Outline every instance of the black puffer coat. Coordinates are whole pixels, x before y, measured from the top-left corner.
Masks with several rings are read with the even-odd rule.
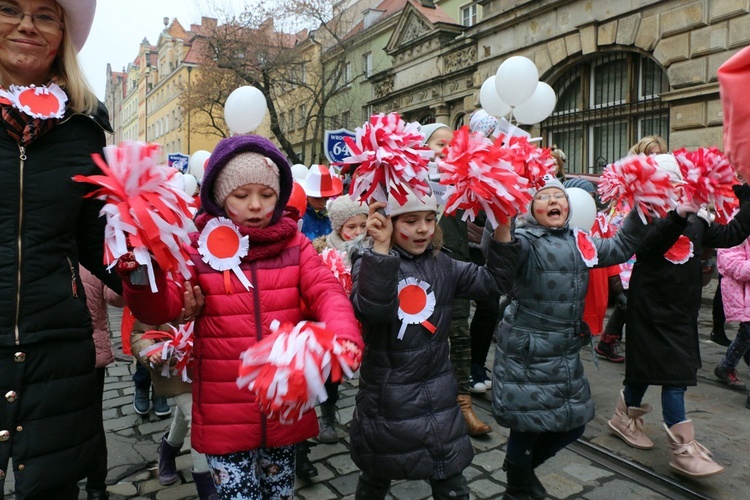
[[[117,292],[121,289],[119,279],[103,269],[104,218],[98,217],[102,202],[82,198],[91,189],[90,185],[74,182],[72,178],[75,174],[90,175],[99,171],[90,155],[101,152],[104,145],[104,130],[110,130],[103,105],[95,118],[74,113],[25,148],[21,148],[0,125],[0,184],[4,188],[0,200],[0,395],[15,391],[15,400],[4,398],[0,404],[0,475],[4,475],[11,456],[15,467],[16,488],[19,495],[55,498],[57,485],[85,475],[92,455],[91,446],[98,430],[95,402],[98,394],[94,370],[95,355],[91,322],[78,269],[79,261]]]
[[[443,479],[462,471],[473,459],[472,446],[466,433],[466,426],[457,403],[458,387],[449,358],[449,333],[454,297],[470,298],[497,295],[506,290],[511,273],[498,252],[499,246],[507,246],[510,259],[517,244],[492,243],[486,267],[454,260],[439,252],[435,254],[430,250],[417,257],[398,249],[385,256],[366,250],[354,265],[352,298],[355,312],[362,323],[365,345],[355,411],[350,432],[352,458],[360,469],[378,477],[393,479]],[[402,341],[397,338],[402,323],[398,318],[398,284],[407,278],[414,278],[427,282],[435,297],[434,313],[426,320],[438,327],[434,334],[420,324],[407,325]]]
[[[693,244],[693,257],[683,264],[675,264],[665,259],[664,255],[671,246],[671,240],[664,241],[657,233],[650,233],[650,237],[640,245],[629,285],[626,328],[627,342],[625,384],[638,384],[692,386],[697,384],[697,371],[701,364],[697,322],[701,297],[701,265],[700,258],[703,248],[723,248],[735,246],[743,242],[750,234],[750,204],[745,204],[733,219],[725,226],[714,223],[709,224],[703,219],[693,215],[688,218],[688,224],[683,233]]]

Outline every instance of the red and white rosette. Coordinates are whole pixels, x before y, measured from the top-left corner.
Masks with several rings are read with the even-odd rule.
[[[346,252],[339,252],[337,249],[327,248],[321,252],[320,256],[324,263],[332,272],[344,289],[347,295],[351,293],[352,287],[351,267],[348,261]]]
[[[419,130],[420,125],[416,122],[407,123],[396,113],[372,115],[368,122],[357,128],[355,139],[345,137],[345,141],[352,154],[336,165],[357,165],[356,175],[350,186],[350,194],[357,196],[359,200],[369,204],[372,200],[386,202],[388,197],[393,197],[399,205],[404,205],[408,194],[404,186],[409,186],[419,199],[429,196],[431,191],[428,182],[428,163],[434,154],[430,149],[422,144],[424,136]]]
[[[487,140],[482,133],[471,133],[466,125],[455,132],[444,158],[437,160],[440,173],[440,184],[446,185],[445,194],[446,204],[444,213],[448,215],[453,214],[457,210],[465,210],[463,220],[474,220],[480,211],[484,210],[492,226],[496,227],[518,213],[526,212],[532,197],[529,191],[529,181],[516,172],[512,164],[504,159],[505,154],[497,144]]]
[[[139,142],[127,142],[117,146],[107,146],[104,150],[105,162],[98,153],[91,156],[104,175],[74,176],[72,180],[93,184],[99,188],[86,195],[104,200],[105,204],[100,213],[106,217],[104,262],[111,268],[121,256],[132,250],[136,261],[147,268],[151,290],[157,292],[152,263],[152,256],[167,275],[181,274],[185,279],[190,277],[188,253],[184,242],[189,241],[188,233],[191,217],[189,208],[192,198],[170,181],[178,170],[156,163],[161,150],[158,145]]]
[[[501,149],[503,161],[509,163],[518,175],[528,179],[531,189],[538,189],[544,185],[544,175],[554,175],[557,160],[552,156],[550,148],[540,148],[532,144],[526,136],[506,136],[501,134],[495,141],[495,145]]]
[[[436,300],[433,292],[429,291],[430,287],[429,283],[410,277],[399,282],[398,287],[398,295],[399,303],[398,316],[402,323],[397,338],[402,341],[407,326],[411,324],[420,324],[433,334],[437,331],[437,327],[428,320],[433,313],[436,305]]]
[[[154,354],[159,354],[163,361],[161,373],[163,377],[179,376],[183,382],[191,382],[188,371],[192,364],[193,358],[194,328],[194,322],[189,322],[175,327],[171,325],[172,333],[158,330],[151,330],[144,333],[143,338],[155,340],[154,344],[140,351],[139,355],[143,357],[149,357]]]
[[[588,232],[576,227],[573,231],[577,249],[587,267],[591,268],[598,264],[598,253],[591,236]]]
[[[639,154],[630,155],[607,166],[601,175],[598,186],[601,201],[605,203],[614,200],[625,202],[637,212],[644,223],[648,222],[652,216],[663,217],[676,206],[678,198],[668,172],[658,168],[656,161],[650,156]]]
[[[231,293],[231,287],[228,279],[230,270],[234,273],[247,291],[253,286],[239,267],[243,256],[247,255],[249,247],[249,240],[248,236],[242,236],[232,221],[223,217],[216,217],[208,222],[201,232],[198,242],[198,250],[204,262],[208,264],[211,268],[224,273],[227,293]]]
[[[56,118],[60,119],[64,117],[65,108],[68,98],[64,91],[55,82],[47,86],[22,86],[10,85],[8,90],[0,89],[0,96],[5,98],[17,109],[35,118],[42,119]]]
[[[727,224],[738,205],[738,201],[731,187],[740,183],[731,164],[721,151],[716,148],[711,148],[700,148],[691,152],[684,148],[674,151],[675,158],[680,168],[684,181],[683,189],[686,201],[694,201],[702,205],[713,205],[716,216],[716,221],[722,224]]]
[[[328,398],[324,382],[330,377],[334,381],[340,381],[343,375],[353,377],[352,367],[358,366],[361,361],[361,351],[353,350],[349,342],[340,342],[333,332],[326,330],[324,325],[305,321],[296,325],[274,321],[271,325],[272,334],[265,337],[253,347],[242,353],[237,382],[239,388],[246,388],[254,393],[261,408],[268,415],[277,415],[281,423],[290,424],[302,418],[305,412],[313,408],[317,400],[323,402]]]
[[[694,246],[692,241],[685,235],[680,235],[676,242],[673,245],[664,255],[665,259],[674,264],[680,265],[685,263],[694,256]]]

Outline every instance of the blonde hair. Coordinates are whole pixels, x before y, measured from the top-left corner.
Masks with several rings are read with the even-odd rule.
[[[60,52],[53,62],[51,69],[51,75],[53,80],[64,89],[68,97],[71,110],[77,113],[93,114],[97,110],[99,102],[80,67],[78,59],[78,54],[67,30],[63,30],[63,37]],[[63,9],[63,22],[66,23],[66,14]]]
[[[564,166],[567,160],[565,153],[555,145],[552,145],[550,148],[551,155],[555,158],[558,166],[559,173],[556,173],[556,178],[565,180],[566,176],[564,175],[566,174]]]
[[[662,137],[655,135],[649,135],[642,138],[634,145],[630,149],[628,153],[631,154],[652,154],[653,149],[658,146],[661,154],[669,153],[666,141]]]

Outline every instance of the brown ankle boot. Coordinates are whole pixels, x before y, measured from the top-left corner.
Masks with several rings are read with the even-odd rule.
[[[664,424],[672,450],[672,458],[668,464],[674,471],[691,478],[702,478],[714,476],[723,472],[725,468],[714,461],[709,450],[695,440],[692,420],[687,420],[676,424],[669,428]]]
[[[465,394],[459,394],[457,400],[467,425],[468,433],[471,436],[479,436],[487,434],[492,431],[491,427],[480,420],[473,410],[471,400],[471,395]]]

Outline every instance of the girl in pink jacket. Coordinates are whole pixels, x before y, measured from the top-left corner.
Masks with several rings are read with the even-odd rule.
[[[736,336],[727,349],[726,353],[714,370],[715,376],[730,387],[737,390],[746,390],[746,385],[737,377],[736,368],[739,361],[750,349],[750,238],[741,244],[731,248],[722,248],[717,251],[717,260],[718,272],[722,276],[721,290],[726,320],[739,322],[739,328]],[[741,204],[750,202],[750,186],[744,184],[740,186],[735,186],[735,192]],[[750,393],[744,405],[750,410]]]
[[[356,350],[364,345],[350,302],[336,279],[319,257],[308,239],[298,231],[296,221],[285,210],[293,185],[291,170],[285,157],[271,141],[260,136],[244,135],[224,139],[216,147],[207,164],[201,189],[201,201],[205,212],[194,220],[199,232],[191,234],[192,284],[198,284],[205,299],[205,305],[195,322],[191,443],[195,450],[206,455],[220,498],[293,498],[295,444],[319,434],[314,409],[292,424],[283,424],[275,417],[262,412],[252,392],[238,388],[236,381],[243,352],[271,334],[270,325],[274,320],[295,324],[303,320],[302,302],[308,306],[310,316],[337,334],[339,340]],[[171,282],[157,269],[158,293],[152,294],[149,286],[132,285],[129,279],[123,279],[125,299],[137,318],[146,324],[164,324],[179,317],[183,304],[181,283]],[[121,264],[120,272],[129,267]]]

